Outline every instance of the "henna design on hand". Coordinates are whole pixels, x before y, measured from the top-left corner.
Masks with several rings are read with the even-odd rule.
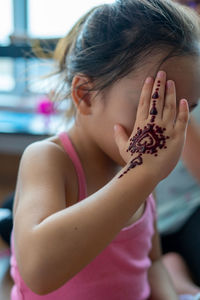
[[[153,105],[150,111],[150,115],[152,115],[152,117],[150,121],[152,123],[148,123],[142,130],[139,126],[137,129],[137,132],[134,137],[133,136],[130,140],[130,144],[127,150],[127,152],[131,152],[131,155],[138,153],[138,157],[137,155],[133,160],[132,159],[126,171],[125,171],[117,178],[120,178],[130,170],[134,168],[138,165],[141,165],[143,162],[142,154],[151,154],[155,156],[159,155],[158,154],[158,149],[165,149],[167,148],[166,144],[166,140],[169,139],[169,136],[165,136],[163,132],[167,129],[159,126],[154,123],[156,116],[158,112],[156,108],[156,100],[154,100]],[[160,98],[158,93],[159,89],[158,87],[154,93],[153,92],[152,99],[156,99]],[[158,81],[158,86],[160,86],[160,81]]]
[[[159,93],[158,93],[160,85],[160,79],[157,83],[157,87],[155,91],[152,96],[152,99],[154,99],[153,104],[153,105],[150,111],[150,115],[152,115],[151,121],[149,122],[154,123],[155,119],[155,117],[158,113],[156,107],[156,99],[160,98],[159,97]]]
[[[131,169],[136,167],[137,165],[141,165],[143,162],[142,158],[142,154],[140,154],[131,161],[129,166],[127,170],[125,171],[123,171],[125,172],[118,177],[119,178],[120,178],[125,174]]]
[[[153,95],[152,96],[153,99],[158,99],[159,97],[158,91],[155,91]]]
[[[167,148],[166,144],[166,140],[170,138],[169,137],[164,135],[165,128],[160,127],[155,124],[151,124],[149,123],[145,126],[143,130],[142,129],[138,127],[136,135],[132,138],[130,140],[130,145],[127,150],[127,152],[131,152],[131,156],[135,153],[139,153],[139,155],[134,158],[130,163],[129,166],[125,172],[118,177],[120,178],[125,174],[131,169],[136,167],[137,165],[141,165],[143,162],[142,154],[152,154],[157,157],[158,149],[165,149]]]

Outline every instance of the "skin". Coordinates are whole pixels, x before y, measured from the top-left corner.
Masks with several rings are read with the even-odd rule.
[[[143,128],[150,119],[149,111],[152,106],[151,99],[152,92],[155,88],[152,76],[155,76],[158,57],[155,56],[137,72],[126,77],[116,83],[103,94],[94,97],[95,93],[88,95],[87,101],[82,101],[85,91],[75,88],[85,80],[82,76],[76,76],[73,81],[72,96],[77,108],[77,117],[76,122],[69,134],[82,163],[86,176],[88,197],[77,204],[77,180],[74,168],[57,137],[35,143],[26,149],[21,161],[16,190],[14,213],[14,231],[16,255],[20,271],[25,281],[33,291],[39,294],[45,294],[59,287],[75,275],[105,248],[122,228],[138,220],[144,212],[145,200],[155,187],[159,181],[166,177],[176,164],[182,151],[188,116],[187,102],[183,101],[176,112],[175,80],[177,87],[178,99],[192,93],[188,100],[190,108],[196,103],[200,92],[196,87],[196,78],[199,78],[199,60],[190,57],[180,58],[166,62],[161,68],[167,72],[167,77],[175,81],[168,81],[168,85],[166,89],[166,73],[162,71],[160,93],[160,100],[157,106],[158,114],[155,122],[160,126],[166,128],[166,133],[170,138],[167,142],[167,149],[160,151],[158,157],[146,154],[143,158],[144,163],[119,179],[119,174],[125,170],[132,157],[126,150],[129,145],[129,138],[134,136],[138,126]],[[160,253],[159,240],[155,224],[155,231],[152,250],[150,254],[153,263],[149,273],[153,299],[173,300],[177,298],[171,282],[160,260]],[[151,80],[144,84],[147,75]],[[182,80],[187,84],[187,88],[182,84]],[[21,246],[27,244],[26,250]],[[114,132],[113,128],[117,124]]]
[[[148,64],[141,68],[135,73],[130,73],[129,75],[113,85],[103,96],[94,94],[90,98],[91,105],[86,112],[85,103],[79,101],[79,98],[83,98],[83,95],[72,95],[77,106],[76,124],[69,133],[72,140],[77,147],[78,154],[82,161],[88,182],[92,182],[92,185],[99,188],[101,184],[105,184],[113,177],[119,165],[124,167],[125,163],[117,148],[113,132],[113,128],[115,124],[120,124],[126,132],[128,140],[134,125],[141,91],[145,78],[149,76],[155,77],[157,69],[156,63],[164,56],[158,55],[153,59]],[[189,107],[191,111],[197,103],[198,98],[200,94],[200,86],[198,80],[200,73],[200,63],[198,58],[186,57],[170,58],[166,63],[161,66],[167,73],[167,77],[173,80],[176,84],[177,102],[182,98],[188,99]],[[82,83],[81,79],[74,79],[75,86]],[[98,183],[94,178],[93,174],[94,170],[98,175]],[[91,160],[93,161],[92,169],[88,168]],[[98,165],[106,166],[100,171]],[[88,191],[94,192],[93,188],[89,186]],[[100,178],[101,183],[98,184]]]
[[[75,126],[70,133],[72,139],[76,140],[77,138],[81,140],[76,142],[82,145],[90,143],[91,138],[95,143],[97,148],[102,150],[105,158],[105,154],[114,161],[123,166],[124,164],[118,152],[113,134],[113,128],[115,124],[121,124],[126,131],[129,137],[131,133],[135,122],[137,108],[141,91],[144,81],[147,76],[155,77],[156,71],[155,62],[161,57],[156,57],[155,60],[142,68],[135,74],[131,74],[113,85],[107,93],[103,100],[101,99],[101,95],[92,100],[92,110],[90,115],[86,117],[78,111],[77,118],[77,124],[81,124],[81,126]],[[196,105],[200,92],[199,78],[200,74],[200,63],[198,58],[184,57],[172,58],[160,67],[167,73],[167,77],[175,82],[177,94],[177,102],[182,98],[188,99],[190,110]],[[82,132],[87,130],[87,136]],[[81,155],[85,158],[85,153]],[[90,151],[88,148],[86,152]]]
[[[166,254],[162,257],[162,259],[163,263],[168,271],[168,272],[174,283],[176,290],[178,294],[186,294],[195,295],[200,292],[200,287],[194,284],[191,274],[184,260],[178,253],[171,252]]]

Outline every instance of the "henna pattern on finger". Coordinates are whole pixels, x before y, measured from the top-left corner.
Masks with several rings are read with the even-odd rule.
[[[156,116],[158,113],[156,107],[156,103],[157,102],[153,101],[153,105],[150,111],[150,115]]]
[[[159,97],[159,93],[158,93],[160,85],[160,80],[158,80],[157,85],[157,87],[155,91],[152,96],[152,99],[158,99]]]
[[[150,115],[152,116],[150,122],[152,123],[148,123],[142,130],[139,126],[137,129],[137,132],[134,137],[133,136],[130,140],[130,144],[127,150],[127,152],[131,152],[131,156],[136,153],[138,153],[138,155],[132,159],[128,167],[118,178],[119,178],[123,177],[126,173],[137,166],[142,164],[143,163],[143,159],[142,155],[145,154],[151,154],[155,156],[158,156],[158,150],[163,148],[165,149],[167,148],[166,144],[166,140],[169,139],[169,136],[165,136],[164,133],[166,129],[159,126],[154,123],[156,116],[158,113],[156,106],[156,101],[155,99],[159,98],[159,94],[158,93],[159,89],[158,87],[152,96],[153,102],[153,103],[152,107],[150,111]]]
[[[150,122],[153,123],[155,120],[155,118],[158,113],[156,107],[156,102],[154,99],[153,104],[153,105],[150,111],[150,115],[152,115]]]
[[[160,81],[157,82],[157,87],[155,91],[152,96],[152,99],[154,99],[153,104],[153,105],[150,111],[150,115],[152,115],[150,122],[153,123],[155,122],[155,117],[158,113],[156,107],[156,99],[160,98],[159,97],[159,93],[158,93],[160,85]]]
[[[152,96],[153,99],[158,99],[159,97],[158,91],[155,91],[153,95]]]
[[[153,123],[155,120],[155,116],[154,114],[151,118],[150,122]]]

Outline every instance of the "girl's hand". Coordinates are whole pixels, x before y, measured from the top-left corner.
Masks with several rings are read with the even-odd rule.
[[[187,101],[184,99],[180,100],[178,112],[176,110],[176,91],[174,82],[171,80],[166,81],[166,73],[163,71],[158,72],[155,82],[151,77],[147,77],[142,90],[137,112],[136,120],[133,131],[130,137],[128,137],[123,127],[119,124],[115,126],[115,137],[121,156],[127,164],[123,170],[119,178],[123,176],[134,168],[143,165],[153,171],[155,176],[158,176],[157,180],[159,181],[165,178],[173,169],[178,161],[182,151],[184,143],[188,119],[189,114]]]

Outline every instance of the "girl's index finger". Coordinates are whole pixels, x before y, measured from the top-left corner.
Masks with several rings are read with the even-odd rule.
[[[151,95],[154,81],[155,80],[151,77],[147,77],[145,81],[142,89],[139,103],[137,113],[136,119],[137,121],[141,120],[145,120],[148,118]]]

